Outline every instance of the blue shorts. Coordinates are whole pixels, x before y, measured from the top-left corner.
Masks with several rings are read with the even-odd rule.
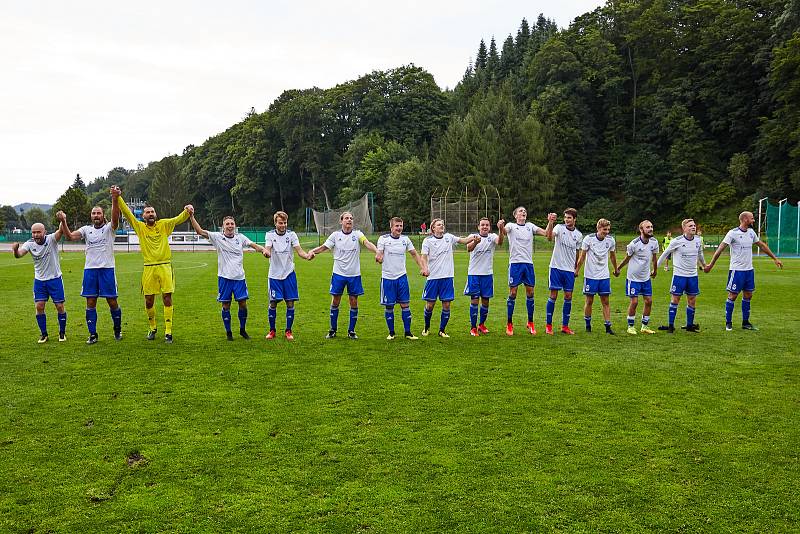
[[[392,306],[398,303],[406,304],[410,302],[410,293],[407,275],[404,275],[396,279],[381,279],[380,304],[384,306]]]
[[[596,295],[604,296],[611,295],[610,278],[602,279],[592,279],[584,278],[584,284],[583,295]]]
[[[218,293],[217,302],[231,302],[232,298],[238,301],[248,300],[249,296],[245,279],[239,280],[233,280],[218,276]]]
[[[522,284],[531,287],[535,287],[535,275],[533,267],[533,264],[527,263],[511,263],[509,266],[509,274],[508,281],[509,287],[516,287]]]
[[[631,298],[635,298],[639,296],[652,296],[652,284],[650,279],[644,282],[638,282],[634,281],[626,280],[626,295]]]
[[[742,291],[751,292],[755,290],[754,270],[740,271],[733,270],[729,271],[728,281],[726,288],[728,292],[736,294]]]
[[[329,293],[332,295],[342,295],[346,286],[349,297],[350,296],[359,296],[364,294],[361,278],[361,276],[346,277],[334,273],[332,275],[330,289]]]
[[[698,276],[685,277],[676,275],[673,275],[670,294],[679,296],[685,293],[687,296],[695,296],[700,294]]]
[[[50,297],[54,303],[61,303],[65,302],[65,295],[62,277],[58,277],[56,278],[44,281],[36,279],[34,279],[33,293],[34,293],[34,302],[47,301]]]
[[[270,301],[299,301],[299,294],[296,276],[295,272],[293,271],[284,279],[278,279],[268,278],[268,288],[267,288]]]
[[[81,297],[112,298],[117,298],[118,294],[114,268],[91,268],[84,271],[81,293]]]
[[[454,286],[453,279],[451,276],[450,278],[446,278],[427,280],[423,290],[422,299],[426,301],[433,302],[439,299],[440,301],[447,302],[454,300]]]
[[[549,273],[549,290],[562,290],[566,292],[573,292],[575,280],[575,275],[573,271],[562,270],[551,267]]]
[[[464,295],[467,295],[474,299],[479,297],[488,298],[493,298],[493,275],[468,275],[468,276],[464,291]]]

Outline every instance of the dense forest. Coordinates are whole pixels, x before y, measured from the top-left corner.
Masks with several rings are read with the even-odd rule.
[[[576,207],[584,224],[602,215],[627,227],[647,216],[663,228],[690,214],[709,227],[730,222],[734,213],[753,206],[760,196],[800,198],[800,0],[657,0],[627,1],[609,0],[606,5],[577,18],[564,30],[541,14],[533,24],[525,20],[503,40],[481,40],[460,82],[451,90],[442,90],[422,67],[407,65],[383,72],[376,71],[328,89],[315,88],[286,90],[263,113],[249,112],[243,120],[198,146],[134,170],[117,168],[85,185],[79,182],[88,203],[108,203],[107,186],[119,182],[126,197],[149,199],[164,216],[174,212],[187,202],[193,202],[203,223],[212,224],[233,213],[240,225],[268,225],[273,212],[281,208],[299,222],[306,207],[335,207],[373,191],[377,228],[384,228],[389,216],[398,215],[415,225],[428,217],[431,192],[449,187],[461,191],[497,187],[506,216],[520,203],[538,216],[570,205]]]

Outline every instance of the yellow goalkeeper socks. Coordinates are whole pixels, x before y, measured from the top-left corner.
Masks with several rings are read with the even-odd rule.
[[[146,308],[146,312],[148,317],[148,321],[150,330],[155,330],[156,328],[156,322],[155,317],[156,313],[155,308],[154,306],[150,308]]]
[[[165,306],[164,309],[165,331],[165,334],[172,334],[173,306]]]

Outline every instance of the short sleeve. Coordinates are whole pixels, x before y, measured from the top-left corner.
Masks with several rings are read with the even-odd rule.
[[[20,245],[20,250],[28,251],[29,253],[30,249],[30,245],[31,241],[29,240],[30,241],[26,241]]]
[[[539,227],[535,224],[531,223],[531,229],[534,234],[535,234],[542,230],[543,229]]]
[[[242,234],[239,234],[241,239],[242,239],[242,248],[244,248],[249,247],[252,243],[252,241],[246,236]]]
[[[411,240],[412,239],[406,239],[406,245],[405,250],[408,251],[415,251],[415,248]]]
[[[589,240],[588,236],[582,240],[578,248],[582,250],[588,250],[589,248]]]
[[[378,251],[384,251],[385,249],[385,239],[382,235],[378,240],[376,244],[376,247]]]
[[[722,241],[724,243],[728,245],[730,245],[731,244],[733,239],[732,238],[733,231],[728,231]]]
[[[299,246],[300,244],[299,239],[296,233],[291,231],[290,244],[292,247]]]
[[[334,234],[331,234],[326,240],[324,243],[324,246],[329,249],[333,249],[335,246]]]
[[[429,254],[429,242],[427,237],[423,242],[422,244],[421,251],[422,254],[427,255]]]

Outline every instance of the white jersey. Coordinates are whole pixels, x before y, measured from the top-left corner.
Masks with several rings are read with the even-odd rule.
[[[33,258],[35,275],[35,279],[44,281],[57,278],[61,275],[58,245],[54,234],[46,234],[44,243],[40,245],[32,239],[25,242],[20,246],[20,250],[25,250],[29,252]]]
[[[287,230],[282,234],[279,234],[274,230],[265,233],[265,247],[270,247],[270,261],[268,277],[275,280],[284,280],[295,270],[294,257],[294,247],[299,245],[299,238],[295,232]]]
[[[336,231],[325,241],[324,246],[333,251],[334,262],[333,273],[341,276],[352,277],[361,275],[360,266],[360,242],[364,235],[360,230],[353,230],[349,233],[345,233],[341,231]]]
[[[493,275],[493,259],[499,237],[497,234],[491,233],[488,236],[484,237],[479,234],[473,234],[480,236],[481,240],[470,253],[470,257],[468,269],[468,275]]]
[[[383,260],[381,268],[383,279],[391,280],[395,280],[406,274],[406,252],[415,250],[411,240],[406,236],[402,235],[396,238],[389,234],[385,234],[378,239],[377,246],[377,250],[383,253]]]
[[[428,260],[429,280],[437,279],[450,278],[454,277],[454,269],[453,250],[457,244],[459,238],[446,232],[441,238],[431,235],[425,238],[422,244],[421,250],[422,254],[428,256]]]
[[[576,228],[569,230],[564,224],[558,224],[553,227],[554,246],[549,267],[561,270],[574,272],[576,264],[576,257],[577,251],[581,248],[583,236],[581,232]]]
[[[665,261],[668,256],[672,255],[673,267],[673,274],[678,276],[689,277],[697,276],[698,272],[697,266],[698,260],[702,255],[702,245],[700,241],[696,236],[692,239],[687,239],[684,235],[680,235],[672,240],[659,258],[658,267]]]
[[[509,263],[523,263],[532,264],[533,242],[535,234],[542,229],[532,223],[526,222],[523,226],[514,222],[507,224],[504,228],[508,238],[509,250]]]
[[[77,230],[86,244],[86,248],[85,269],[104,268],[115,268],[114,247],[115,234],[110,221],[98,228],[92,225],[85,225]]]
[[[249,238],[240,234],[236,234],[232,237],[228,237],[220,232],[208,232],[208,238],[214,246],[218,254],[218,276],[224,278],[231,280],[245,280],[245,274],[243,266],[243,249],[247,248],[252,242]]]
[[[730,248],[730,270],[745,271],[753,269],[752,256],[752,247],[760,240],[751,227],[744,231],[737,227],[728,232],[722,242],[728,244]]]
[[[658,254],[659,250],[659,246],[656,238],[649,238],[647,242],[642,241],[641,237],[637,237],[626,246],[626,253],[630,258],[627,269],[627,280],[635,282],[645,282],[650,279],[651,265],[651,259],[654,254]]]
[[[594,233],[587,236],[583,239],[581,249],[585,251],[584,274],[585,279],[600,280],[611,278],[608,266],[609,254],[614,251],[616,246],[614,238],[610,235],[601,240]]]

